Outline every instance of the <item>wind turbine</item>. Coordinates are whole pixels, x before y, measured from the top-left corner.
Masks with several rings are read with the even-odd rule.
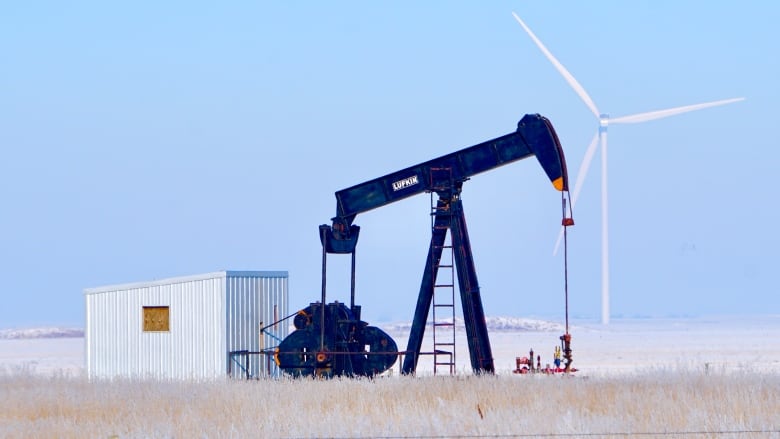
[[[744,100],[742,97],[684,106],[612,118],[607,114],[600,112],[588,94],[569,71],[560,63],[542,43],[516,13],[511,13],[542,52],[579,96],[599,121],[599,128],[586,150],[583,160],[580,166],[572,194],[572,209],[576,202],[599,142],[601,146],[601,194],[602,236],[601,245],[602,249],[601,266],[601,297],[602,295],[601,318],[602,324],[608,324],[610,315],[609,306],[609,268],[608,245],[608,208],[607,185],[607,129],[610,124],[631,123],[639,123],[692,111],[731,103]],[[555,247],[554,254],[557,254],[563,234],[561,229]]]

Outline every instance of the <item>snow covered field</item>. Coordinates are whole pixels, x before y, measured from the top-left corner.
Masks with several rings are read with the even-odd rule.
[[[607,327],[597,322],[575,321],[570,326],[575,367],[587,376],[602,376],[671,368],[688,370],[761,371],[780,373],[780,316],[720,317],[645,319],[614,319]],[[490,337],[497,373],[504,373],[514,369],[516,356],[527,356],[530,349],[541,356],[542,366],[552,362],[553,351],[565,329],[559,324],[535,320],[489,318]],[[463,331],[458,331],[456,359],[459,373],[470,369],[466,339]],[[408,331],[389,329],[390,334],[399,342],[399,349],[405,346]],[[421,359],[421,370],[425,370],[425,360]]]
[[[583,375],[598,376],[662,369],[714,370],[731,371],[741,370],[780,373],[780,315],[774,316],[678,318],[660,319],[614,319],[608,327],[596,322],[574,321],[570,329],[575,366]],[[25,368],[36,373],[48,374],[58,372],[77,375],[84,371],[84,337],[73,337],[74,331],[29,329],[0,331],[0,367],[8,370]],[[496,369],[499,374],[509,373],[515,366],[515,357],[527,355],[530,349],[541,356],[542,364],[551,363],[553,351],[564,329],[560,324],[549,321],[514,318],[488,318],[489,332]],[[458,330],[456,360],[458,373],[469,373],[470,366],[464,330]],[[406,347],[409,324],[378,324],[396,340],[400,350]],[[417,371],[424,373],[432,371],[432,358],[422,356]],[[432,350],[427,339],[422,350]],[[392,370],[399,371],[398,362]]]

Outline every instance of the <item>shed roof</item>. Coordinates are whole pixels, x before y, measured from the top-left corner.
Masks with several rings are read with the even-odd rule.
[[[149,281],[136,282],[103,286],[88,288],[84,288],[84,294],[86,295],[103,293],[148,287],[165,285],[217,278],[229,278],[233,277],[238,278],[252,277],[259,278],[288,278],[288,271],[245,271],[225,270],[221,271],[192,275],[168,278]]]

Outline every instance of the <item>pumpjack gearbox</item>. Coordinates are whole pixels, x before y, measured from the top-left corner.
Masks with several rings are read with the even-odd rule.
[[[293,321],[295,330],[280,343],[276,355],[277,364],[285,372],[293,376],[320,376],[324,377],[343,376],[375,376],[388,370],[397,361],[398,351],[396,342],[386,333],[380,329],[360,320],[360,306],[347,307],[344,303],[335,302],[324,305],[316,301],[297,313]]]

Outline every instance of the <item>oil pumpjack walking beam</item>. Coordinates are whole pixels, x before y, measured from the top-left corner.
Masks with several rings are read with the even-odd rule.
[[[355,251],[360,228],[352,223],[358,214],[425,192],[436,192],[439,197],[435,211],[434,225],[424,272],[402,370],[407,375],[415,372],[421,349],[425,327],[433,298],[434,285],[447,230],[451,232],[452,243],[472,368],[475,373],[491,373],[495,370],[475,267],[460,195],[463,183],[473,176],[531,156],[536,156],[547,176],[558,191],[568,191],[568,180],[564,155],[554,128],[548,119],[537,114],[527,114],[518,122],[517,131],[443,156],[336,192],[337,214],[332,220],[332,225],[320,225],[320,236],[323,247],[323,280],[322,303],[325,303],[326,254],[331,253],[352,254],[352,307],[354,307]],[[447,181],[437,180],[432,169],[449,169]]]

